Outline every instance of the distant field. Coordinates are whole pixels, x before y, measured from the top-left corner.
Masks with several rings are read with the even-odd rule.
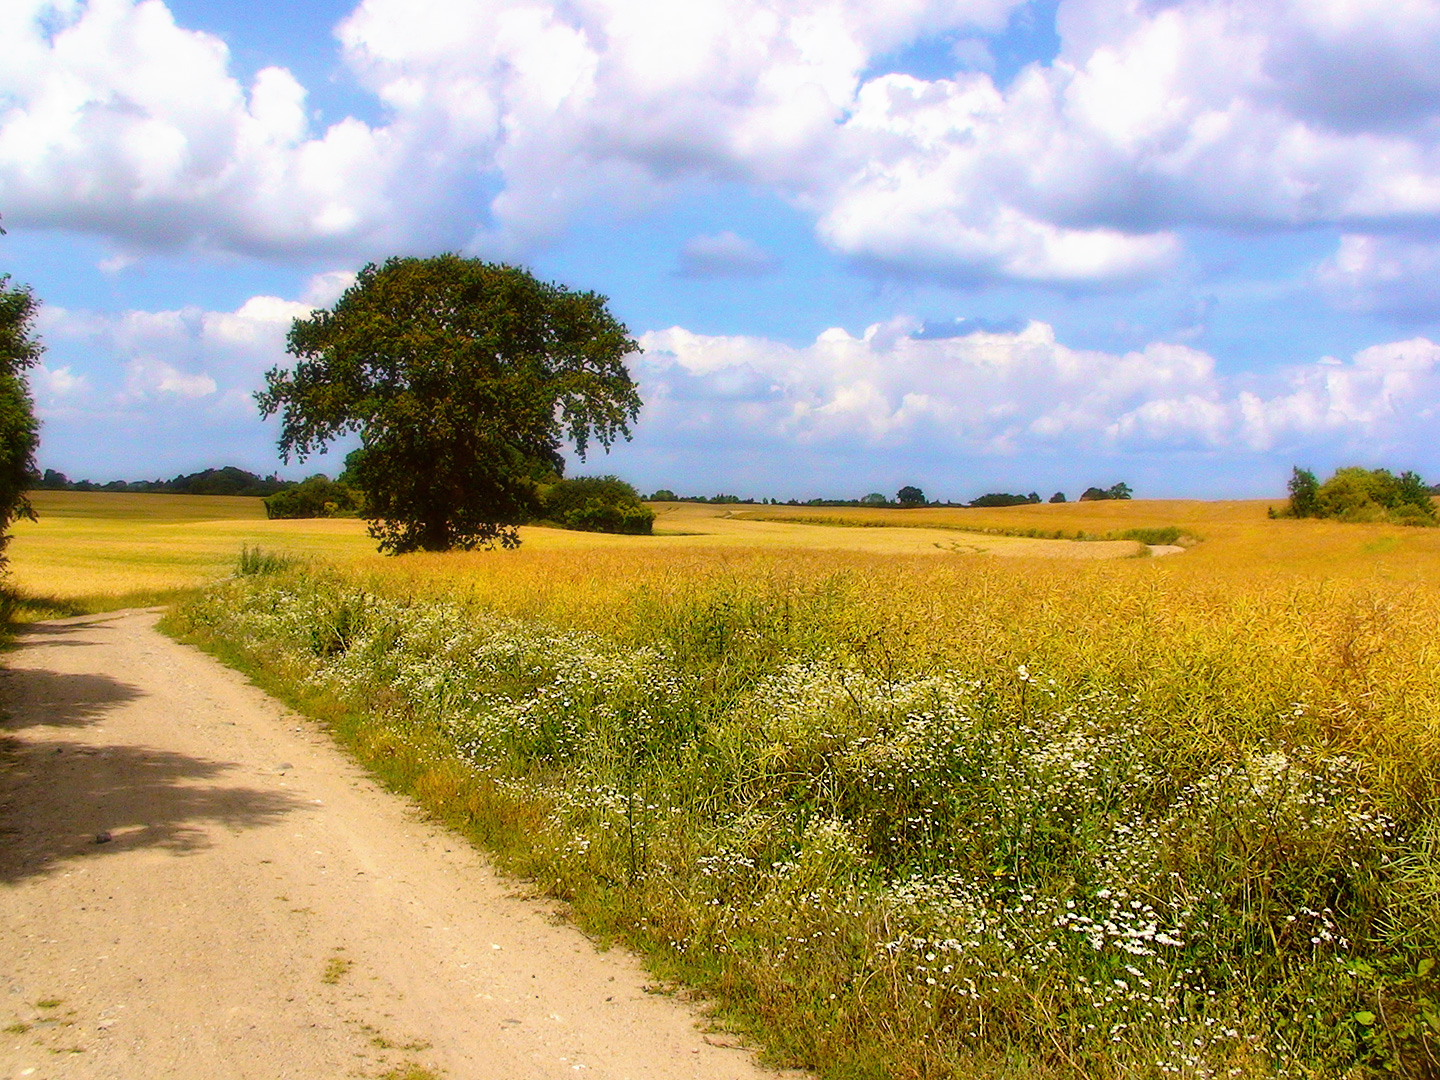
[[[35,611],[44,614],[46,602],[54,601],[60,608],[93,609],[164,601],[176,591],[199,586],[232,572],[239,549],[245,544],[342,561],[374,554],[362,523],[353,520],[267,521],[261,499],[241,497],[38,491],[31,494],[39,520],[17,522],[9,552],[12,585],[24,595],[40,602]]]
[[[268,521],[260,498],[40,491],[31,495],[40,521],[17,523],[10,552],[13,584],[25,595],[85,606],[142,603],[203,584],[230,573],[241,545],[343,562],[378,558],[362,522],[354,519]],[[667,555],[699,549],[848,551],[881,555],[995,555],[1015,557],[1102,559],[1131,556],[1141,552],[1135,541],[1077,543],[957,532],[949,520],[902,514],[887,523],[906,527],[842,531],[802,521],[757,520],[753,513],[702,504],[659,504],[656,537],[622,537],[538,528],[522,529],[525,550],[539,552],[628,551]]]

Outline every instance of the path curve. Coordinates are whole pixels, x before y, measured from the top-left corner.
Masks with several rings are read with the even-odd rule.
[[[705,1033],[681,1001],[654,992],[639,964],[620,950],[601,953],[542,902],[523,899],[474,850],[377,786],[318,729],[207,656],[158,634],[155,611],[131,611],[34,625],[0,674],[5,711],[0,772],[0,1078],[221,1078],[442,1077],[452,1080],[552,1078],[774,1080],[728,1037]]]

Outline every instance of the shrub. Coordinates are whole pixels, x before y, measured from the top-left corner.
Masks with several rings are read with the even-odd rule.
[[[1035,504],[1041,501],[1037,493],[1032,492],[1028,495],[1021,495],[1005,493],[988,493],[971,501],[968,506],[974,508],[1007,507],[1011,506]]]
[[[1425,482],[1414,472],[1406,471],[1396,476],[1386,469],[1368,469],[1352,466],[1339,469],[1321,485],[1312,471],[1295,467],[1288,485],[1290,497],[1285,516],[1331,518],[1349,522],[1388,523],[1403,525],[1435,525],[1436,520],[1432,497]]]
[[[642,504],[635,488],[614,476],[601,476],[561,480],[540,489],[543,518],[568,529],[587,531],[647,535],[653,531],[654,512]]]
[[[354,516],[361,510],[361,499],[358,492],[346,485],[330,479],[323,474],[316,474],[297,484],[293,484],[264,499],[267,517],[271,519],[285,519]]]
[[[1128,500],[1132,498],[1132,490],[1125,482],[1120,482],[1107,489],[1101,489],[1097,487],[1088,487],[1080,497],[1080,501]]]

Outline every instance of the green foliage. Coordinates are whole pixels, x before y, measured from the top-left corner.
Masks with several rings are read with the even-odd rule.
[[[869,493],[859,500],[860,505],[886,506],[888,501],[882,493]]]
[[[567,440],[582,458],[593,440],[608,448],[637,417],[641,401],[623,360],[639,347],[608,311],[604,297],[540,281],[523,269],[448,254],[426,259],[392,257],[382,266],[368,265],[332,308],[295,321],[287,343],[296,367],[271,369],[257,400],[264,415],[282,415],[281,454],[302,459],[346,432],[359,433],[363,447],[347,460],[347,475],[364,495],[364,514],[383,552],[518,545],[515,525],[535,513],[537,484],[562,472],[561,444]]]
[[[1128,529],[1112,534],[1113,538],[1134,540],[1147,545],[1175,545],[1184,537],[1188,535],[1183,530],[1176,526],[1165,526],[1161,527],[1143,527]]]
[[[28,286],[10,286],[8,276],[0,275],[0,568],[5,564],[11,524],[22,517],[33,520],[35,515],[26,495],[36,473],[34,457],[39,439],[39,430],[25,372],[38,361],[43,349],[33,333],[33,322],[39,306]]]
[[[235,573],[237,577],[244,577],[279,573],[299,565],[296,558],[266,551],[258,546],[252,548],[247,544],[242,546],[241,551],[237,559]]]
[[[1125,482],[1120,482],[1107,489],[1101,489],[1093,486],[1086,489],[1081,495],[1079,501],[1130,500],[1133,495],[1132,490]]]
[[[664,501],[676,501],[677,497],[672,490],[663,488],[655,491],[649,501],[661,502]]]
[[[1397,477],[1385,468],[1344,467],[1339,469],[1321,485],[1311,470],[1295,467],[1288,485],[1290,497],[1284,516],[1330,518],[1351,522],[1387,522],[1392,524],[1425,526],[1437,523],[1430,489],[1416,473],[1406,470]]]
[[[271,519],[287,519],[354,516],[361,510],[362,502],[359,493],[347,485],[331,480],[323,474],[316,474],[297,484],[293,484],[264,499],[267,517]]]
[[[1292,470],[1292,475],[1288,483],[1290,516],[1299,517],[1308,517],[1319,516],[1319,502],[1318,498],[1319,486],[1318,479],[1312,471],[1295,466]]]
[[[169,480],[159,479],[152,481],[110,481],[101,483],[88,480],[72,481],[64,474],[48,468],[33,487],[43,490],[101,491],[106,492],[265,497],[284,489],[288,484],[274,475],[263,477],[240,468],[227,466],[177,476]]]
[[[1048,502],[1052,504],[1058,504],[1067,502],[1067,499],[1063,491],[1057,491],[1049,498]]]
[[[898,490],[896,497],[896,502],[903,507],[923,506],[926,501],[923,491],[918,487],[907,485]]]
[[[983,495],[971,501],[967,505],[974,508],[1006,507],[1039,503],[1041,499],[1037,493],[1032,492],[1028,495],[1020,495],[1005,493],[991,493]]]
[[[539,488],[542,516],[569,529],[584,531],[650,535],[653,528],[654,512],[642,504],[635,488],[614,476],[565,479]]]

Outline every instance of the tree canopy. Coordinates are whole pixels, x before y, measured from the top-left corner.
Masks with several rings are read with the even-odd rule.
[[[36,473],[35,454],[39,439],[39,430],[25,372],[38,361],[43,349],[33,332],[33,321],[39,305],[28,287],[10,285],[10,277],[0,274],[0,566],[4,563],[4,552],[9,543],[11,523],[22,517],[35,518],[26,493]]]
[[[257,399],[263,415],[281,414],[281,455],[303,459],[345,433],[359,433],[362,447],[347,459],[347,479],[362,491],[371,535],[390,553],[519,544],[515,526],[538,510],[536,488],[564,472],[560,448],[567,441],[582,458],[594,441],[607,449],[619,435],[628,438],[642,402],[623,360],[639,346],[607,309],[605,297],[540,281],[524,269],[446,254],[430,258],[391,258],[381,266],[367,265],[333,307],[294,321],[287,343],[296,366],[271,370]]]

